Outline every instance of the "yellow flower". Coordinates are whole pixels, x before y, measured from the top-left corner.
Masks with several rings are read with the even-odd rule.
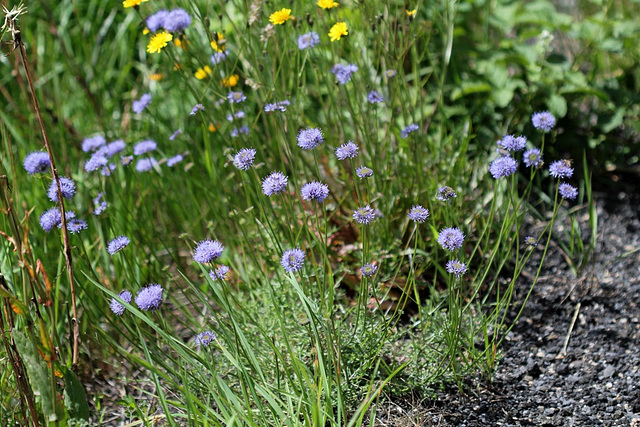
[[[143,35],[146,35],[151,31],[147,28],[145,28],[143,31]]]
[[[417,11],[417,9],[412,9],[414,10],[409,11],[411,10],[406,10],[406,13],[408,17],[412,17],[416,15]]]
[[[180,47],[184,50],[186,50],[189,43],[189,42],[183,34],[181,37],[182,38],[176,38],[174,39],[174,43],[176,47]]]
[[[163,76],[161,73],[154,73],[149,76],[149,78],[153,81],[158,81],[162,80]]]
[[[215,132],[217,129],[214,125],[213,123],[210,123],[208,127],[209,132]]]
[[[239,80],[239,76],[236,74],[231,75],[231,76],[223,78],[222,82],[221,82],[224,87],[235,87],[237,84]]]
[[[346,23],[344,22],[339,22],[335,24],[334,24],[330,30],[328,34],[330,37],[331,42],[338,40],[340,40],[342,36],[344,36],[348,35],[348,28]]]
[[[217,52],[224,52],[226,49],[226,41],[224,38],[222,33],[218,33],[214,32],[213,39],[210,44],[212,49]]]
[[[124,0],[123,3],[123,7],[126,8],[136,7],[137,6],[144,2],[146,2],[149,0]]]
[[[166,47],[169,41],[173,40],[173,36],[165,31],[161,31],[163,32],[158,33],[152,37],[147,47],[147,53],[157,53],[161,52],[162,48]]]
[[[275,25],[279,25],[285,23],[287,20],[292,19],[291,13],[291,9],[288,9],[284,8],[279,11],[277,11],[270,15],[269,21],[273,24]]]
[[[329,9],[340,6],[339,5],[339,4],[333,0],[318,0],[317,4],[320,8],[325,9]]]
[[[195,76],[197,79],[201,80],[205,78],[209,75],[211,75],[212,71],[210,67],[205,65],[205,67],[204,68],[200,68],[196,71]]]

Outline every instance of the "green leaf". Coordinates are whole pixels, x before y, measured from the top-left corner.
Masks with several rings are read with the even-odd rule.
[[[70,417],[77,420],[88,420],[90,416],[88,402],[87,404],[85,390],[73,371],[65,369],[63,374],[65,387],[64,388],[64,403]]]
[[[555,117],[561,118],[565,116],[567,112],[567,103],[564,97],[560,96],[561,95],[553,94],[549,99],[547,103],[550,111]]]

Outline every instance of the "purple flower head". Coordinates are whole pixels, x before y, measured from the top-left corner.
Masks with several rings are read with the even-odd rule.
[[[178,8],[171,11],[164,17],[163,24],[164,29],[169,32],[175,32],[182,31],[188,27],[191,22],[191,17],[184,9]]]
[[[161,10],[151,15],[146,19],[146,23],[147,27],[151,32],[155,32],[164,27],[164,20],[169,13],[167,10]]]
[[[156,150],[157,146],[157,142],[150,140],[144,140],[146,141],[142,141],[135,145],[133,151],[134,155],[139,156],[146,153]]]
[[[367,206],[361,207],[353,211],[353,219],[357,221],[358,223],[363,224],[368,224],[377,218],[375,210],[369,205],[365,205]]]
[[[184,160],[184,156],[182,154],[178,154],[168,159],[167,160],[167,165],[168,167],[172,167]]]
[[[229,267],[225,265],[220,266],[214,270],[210,270],[209,275],[212,280],[225,280],[227,275],[229,271]]]
[[[289,273],[295,272],[301,270],[304,262],[305,254],[302,250],[298,248],[285,250],[281,258],[281,264],[285,271]]]
[[[139,114],[141,113],[147,108],[150,103],[152,98],[150,94],[148,93],[144,93],[139,100],[134,100],[132,105],[132,109],[134,113]]]
[[[527,245],[529,249],[533,249],[534,248],[538,245],[538,240],[531,236],[526,236],[524,240],[525,244]]]
[[[216,334],[211,331],[205,331],[200,333],[196,336],[195,341],[198,346],[208,347],[212,341],[216,340]]]
[[[297,42],[299,50],[309,49],[314,47],[320,43],[320,39],[319,35],[315,32],[311,31],[298,37]]]
[[[543,132],[543,133],[547,133],[551,131],[554,127],[556,123],[556,119],[551,113],[547,111],[539,112],[534,113],[532,117],[532,121],[534,128]]]
[[[370,277],[374,275],[377,269],[377,265],[369,263],[367,263],[362,266],[360,270],[363,276]]]
[[[126,147],[126,143],[122,140],[116,140],[106,145],[105,149],[104,150],[104,154],[109,158],[110,158],[119,153],[123,151]]]
[[[130,239],[126,236],[122,235],[115,238],[108,243],[107,250],[110,255],[113,255],[125,248],[130,242]]]
[[[222,51],[224,52],[216,52],[212,55],[210,59],[213,64],[213,65],[217,65],[223,61],[228,55],[227,51]]]
[[[182,131],[181,129],[177,129],[177,130],[173,132],[169,138],[170,141],[172,141],[176,139],[176,137],[182,133]]]
[[[246,125],[244,125],[239,128],[235,128],[230,132],[230,136],[234,138],[238,137],[241,134],[248,135],[250,132],[250,130],[248,126]]]
[[[95,136],[83,139],[82,144],[82,148],[83,152],[89,152],[94,151],[106,144],[106,139],[101,135],[95,135]]]
[[[384,97],[378,92],[374,90],[370,92],[369,92],[367,96],[367,101],[372,104],[384,102]]]
[[[99,215],[107,209],[108,204],[107,202],[102,200],[103,195],[102,191],[101,193],[99,193],[97,197],[93,199],[94,209],[94,215]]]
[[[317,181],[313,181],[302,186],[301,191],[301,196],[303,200],[315,200],[319,203],[322,203],[327,197],[329,193],[329,189],[327,185]]]
[[[73,234],[77,234],[78,233],[82,230],[87,229],[87,223],[83,220],[75,218],[73,218],[68,221],[67,226],[68,231]]]
[[[551,176],[555,178],[569,178],[573,175],[574,169],[572,168],[572,164],[570,160],[561,160],[555,161],[550,165],[549,170]]]
[[[288,181],[288,177],[280,172],[274,172],[269,175],[265,177],[262,183],[262,190],[265,195],[270,196],[284,191],[287,185]]]
[[[147,172],[158,166],[158,162],[152,157],[148,158],[145,158],[139,159],[137,163],[136,164],[136,171],[139,172]]]
[[[42,173],[46,171],[50,168],[50,162],[48,152],[43,152],[37,151],[31,153],[24,158],[23,164],[25,169],[29,174],[33,175],[38,173]]]
[[[370,177],[373,175],[373,170],[370,168],[365,166],[361,166],[356,169],[356,174],[360,179]]]
[[[61,215],[58,207],[54,207],[42,213],[39,220],[41,226],[44,231],[49,232],[59,225],[61,221]]]
[[[388,69],[385,73],[386,77],[389,79],[390,79],[394,77],[397,75],[397,71],[393,69]]]
[[[91,156],[90,159],[85,162],[84,167],[85,171],[92,172],[102,168],[108,164],[108,159],[100,150]]]
[[[511,175],[517,171],[518,164],[516,160],[509,156],[504,156],[497,159],[492,162],[489,169],[491,174],[493,178],[498,179],[502,177],[506,177]]]
[[[115,170],[116,166],[114,163],[109,163],[109,164],[102,168],[100,172],[102,176],[110,176],[112,171]]]
[[[297,145],[303,149],[310,150],[316,147],[324,142],[323,131],[319,128],[306,128],[299,131],[297,138]]]
[[[127,155],[129,156],[121,156],[121,164],[125,166],[129,165],[133,160],[135,158],[131,155]]]
[[[245,116],[245,115],[244,111],[238,111],[232,115],[231,113],[227,114],[226,119],[231,122],[235,120],[235,119],[244,118]]]
[[[110,308],[113,313],[119,316],[123,314],[125,310],[125,306],[120,303],[116,298],[112,298],[110,302]],[[123,291],[118,294],[119,298],[127,303],[131,303],[132,296],[131,292],[127,291]]]
[[[515,151],[515,152],[519,151],[524,150],[527,141],[526,137],[522,136],[506,135],[501,140],[497,142],[498,146],[499,146],[505,150],[510,151]]]
[[[146,311],[151,311],[156,310],[160,307],[162,303],[162,299],[163,289],[159,284],[151,283],[144,287],[140,290],[135,298],[135,302],[140,309]]]
[[[227,95],[227,99],[228,99],[230,103],[240,103],[246,100],[246,96],[240,91],[232,91]]]
[[[577,188],[566,183],[561,183],[559,186],[559,192],[562,198],[570,200],[575,200],[578,195],[578,191]]]
[[[224,249],[223,244],[216,240],[206,239],[198,243],[194,252],[193,259],[195,261],[203,264],[211,262],[211,261],[220,257]]]
[[[290,101],[286,100],[278,102],[266,104],[264,108],[265,113],[266,112],[270,112],[278,110],[278,111],[285,112],[290,104]]]
[[[429,216],[429,210],[420,205],[414,205],[410,210],[407,216],[411,220],[416,221],[414,222],[424,223]]]
[[[453,198],[456,198],[457,196],[455,192],[451,187],[445,186],[437,189],[436,195],[436,199],[445,202]]]
[[[448,273],[453,274],[457,277],[461,277],[464,273],[466,273],[468,269],[466,264],[456,259],[457,260],[451,260],[446,263],[446,269]]]
[[[203,104],[199,103],[195,105],[194,106],[190,113],[190,115],[194,115],[199,111],[204,111],[205,108]]]
[[[354,143],[352,141],[348,141],[348,142],[344,144],[337,148],[336,148],[335,152],[337,159],[341,161],[349,158],[353,158],[357,157],[358,153],[358,146]]]
[[[418,130],[419,128],[419,126],[418,125],[414,123],[415,124],[411,124],[404,128],[401,132],[401,136],[404,140],[405,139],[413,132]]]
[[[538,148],[534,148],[524,152],[523,156],[523,160],[526,166],[527,167],[531,167],[540,168],[543,163],[541,152]]]
[[[62,196],[66,199],[71,199],[75,195],[76,189],[75,183],[72,179],[64,177],[60,177],[60,184]],[[47,192],[49,199],[54,202],[58,201],[57,185],[56,185],[55,181],[52,181]]]
[[[251,148],[244,148],[237,152],[233,159],[233,162],[236,168],[240,170],[247,170],[251,168],[255,160],[256,150]]]
[[[438,241],[444,249],[449,251],[453,251],[462,247],[465,237],[461,230],[457,227],[453,228],[449,227],[441,230],[438,236]]]
[[[345,65],[339,64],[335,64],[331,71],[335,76],[339,83],[343,85],[350,81],[353,73],[357,71],[358,67],[354,64],[349,64]]]

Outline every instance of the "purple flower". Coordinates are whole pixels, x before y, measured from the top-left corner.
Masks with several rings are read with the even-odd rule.
[[[146,172],[151,170],[155,167],[158,166],[158,162],[152,157],[148,158],[145,158],[139,159],[137,163],[136,164],[136,171],[141,172]]]
[[[504,156],[497,159],[492,162],[489,169],[492,176],[496,179],[509,176],[516,172],[518,165],[516,160],[509,156]]]
[[[83,152],[89,152],[94,151],[106,144],[106,139],[101,135],[97,135],[95,136],[83,139],[82,144],[82,148]]]
[[[144,140],[146,141],[142,141],[135,145],[133,151],[134,155],[139,156],[146,153],[156,150],[157,146],[157,142],[150,140]]]
[[[163,21],[163,25],[165,30],[169,32],[175,32],[182,31],[188,27],[191,22],[191,17],[184,9],[178,8],[169,12],[165,17]]]
[[[228,55],[229,54],[225,51],[221,52],[216,52],[212,55],[210,59],[213,64],[217,65],[223,61]]]
[[[393,69],[388,69],[385,73],[386,77],[389,79],[390,79],[394,77],[397,75],[397,71]]]
[[[85,162],[84,166],[85,172],[92,172],[102,168],[108,164],[108,159],[100,150],[91,156],[90,159]]]
[[[223,244],[216,240],[206,239],[198,243],[194,252],[193,258],[195,262],[202,263],[208,263],[215,259],[219,258],[222,253],[224,249]]]
[[[152,98],[150,94],[148,93],[144,93],[139,100],[134,100],[132,105],[132,109],[134,113],[139,114],[141,113],[147,108],[150,103]]]
[[[46,171],[50,168],[50,162],[48,152],[43,152],[37,151],[31,153],[24,158],[23,164],[25,169],[29,174],[33,175],[38,173],[42,173]]]
[[[171,141],[175,140],[176,137],[182,133],[182,130],[180,129],[175,130],[169,138],[170,142]]]
[[[555,178],[570,178],[573,174],[574,170],[571,165],[571,160],[557,160],[550,164],[549,171],[551,176]]]
[[[360,270],[363,276],[370,277],[374,275],[377,269],[377,265],[369,263],[367,263],[362,266]]]
[[[364,166],[361,166],[356,169],[356,174],[360,179],[369,177],[373,175],[373,170],[368,167]]]
[[[358,223],[363,224],[368,224],[375,220],[377,216],[374,210],[370,205],[365,205],[367,206],[361,207],[353,211],[353,217]]]
[[[247,170],[251,168],[255,160],[256,150],[251,148],[244,148],[237,152],[233,159],[234,166],[240,170]]]
[[[302,186],[301,191],[301,196],[303,200],[315,200],[319,203],[322,203],[327,197],[329,193],[329,189],[327,185],[317,181],[313,181]]]
[[[119,316],[123,314],[125,310],[125,306],[120,303],[116,298],[112,298],[110,302],[110,308],[113,313]],[[127,303],[131,303],[132,296],[131,292],[125,290],[119,293],[118,296],[119,298]]]
[[[146,19],[146,23],[147,27],[151,32],[155,32],[164,27],[164,21],[168,14],[170,13],[166,10],[161,10],[151,15]]]
[[[106,145],[104,149],[104,154],[109,158],[110,158],[119,153],[123,151],[126,147],[126,143],[122,140],[116,140]]]
[[[221,265],[215,270],[210,270],[209,275],[212,280],[225,280],[227,275],[229,271],[229,267],[225,265]]]
[[[538,148],[534,148],[524,152],[523,156],[523,160],[526,166],[527,167],[531,167],[540,168],[543,163],[541,152]]]
[[[306,128],[299,131],[297,138],[297,145],[303,149],[310,150],[316,147],[324,142],[323,131],[319,128]]]
[[[309,49],[314,47],[320,43],[320,39],[319,35],[315,32],[311,31],[311,32],[305,34],[298,37],[297,42],[299,50]]]
[[[336,148],[335,152],[337,159],[341,161],[349,158],[353,158],[357,157],[358,153],[358,146],[354,143],[352,141],[348,141],[348,142],[344,144],[337,148]]]
[[[240,91],[232,91],[227,95],[227,99],[228,99],[230,103],[240,103],[246,100],[246,96]]]
[[[127,155],[129,156],[121,156],[121,164],[125,166],[129,165],[133,160],[135,158],[131,155]]]
[[[199,111],[204,111],[205,108],[203,104],[199,103],[195,105],[194,106],[190,113],[190,115],[194,115]]]
[[[534,248],[538,245],[538,240],[531,236],[526,236],[524,240],[525,244],[527,245],[529,249],[533,249]]]
[[[556,119],[551,113],[547,111],[539,112],[534,113],[532,117],[532,121],[534,128],[543,132],[543,133],[547,133],[551,131],[554,127],[556,123]]]
[[[130,239],[126,236],[122,235],[115,238],[108,243],[107,250],[110,255],[113,255],[123,249],[130,243]]]
[[[284,112],[287,110],[286,106],[290,105],[290,101],[286,100],[278,102],[266,104],[264,108],[265,113],[266,112],[270,112],[278,110],[279,111]]]
[[[285,250],[281,258],[281,264],[284,269],[289,273],[295,272],[301,270],[304,262],[305,254],[302,250],[298,248]]]
[[[559,186],[559,192],[562,198],[571,200],[575,200],[578,194],[578,192],[577,188],[572,186],[569,184],[565,183],[561,183]]]
[[[265,177],[262,183],[262,190],[265,195],[270,196],[281,192],[285,190],[288,182],[288,177],[280,172],[272,172],[269,176]]]
[[[42,213],[39,219],[39,223],[44,231],[49,232],[61,224],[61,215],[58,207],[54,207]],[[69,211],[66,212],[67,218],[69,217]]]
[[[238,111],[232,115],[231,113],[227,114],[226,119],[230,122],[234,121],[234,119],[243,118],[245,117],[245,115],[244,111]]]
[[[369,92],[367,96],[367,101],[372,104],[384,102],[384,98],[381,94],[374,90],[370,92]]]
[[[178,154],[172,157],[167,160],[167,165],[168,167],[172,167],[184,160],[184,156],[182,154]]]
[[[331,70],[331,71],[335,76],[339,83],[343,85],[350,81],[352,74],[358,70],[358,67],[354,64],[350,64],[344,65],[340,64],[336,64]]]
[[[497,142],[498,146],[508,151],[519,151],[524,150],[527,141],[526,137],[522,136],[506,135],[503,139]]]
[[[75,218],[73,218],[68,221],[67,225],[67,229],[70,233],[75,234],[79,233],[82,230],[87,229],[87,223],[83,220]]]
[[[438,238],[438,242],[442,245],[443,248],[449,251],[453,251],[462,247],[465,237],[461,230],[457,227],[453,228],[449,227],[444,229],[440,231]]]
[[[107,208],[108,204],[107,202],[102,200],[103,194],[104,193],[100,192],[97,197],[93,199],[94,209],[94,215],[100,215]]]
[[[403,139],[406,139],[409,135],[411,133],[418,130],[419,128],[420,127],[416,124],[410,124],[401,131],[401,135]]]
[[[216,334],[211,331],[205,331],[198,334],[195,339],[196,344],[200,346],[208,347],[212,341],[216,340]]]
[[[454,274],[456,277],[460,277],[465,273],[466,273],[468,269],[466,264],[456,259],[457,260],[451,260],[446,263],[446,269],[450,274]]]
[[[235,128],[230,132],[230,136],[234,138],[240,136],[238,135],[243,134],[248,135],[250,132],[250,130],[248,126],[244,125],[239,128]]]
[[[109,163],[109,164],[102,168],[100,172],[102,176],[110,176],[112,171],[115,170],[116,166],[115,164],[111,163]]]
[[[76,189],[75,183],[72,179],[64,177],[60,177],[60,184],[62,196],[66,199],[71,199],[75,195]],[[57,186],[55,181],[52,181],[47,192],[49,199],[54,202],[57,202],[58,200]]]
[[[429,210],[420,205],[414,205],[410,210],[407,216],[411,220],[416,221],[414,222],[424,223],[429,216]]]
[[[162,300],[163,288],[159,284],[151,283],[139,291],[135,299],[136,304],[141,310],[148,311],[152,311],[157,309],[162,305]]]
[[[455,192],[451,187],[445,186],[437,189],[436,195],[436,199],[445,202],[453,198],[456,198],[457,196]]]

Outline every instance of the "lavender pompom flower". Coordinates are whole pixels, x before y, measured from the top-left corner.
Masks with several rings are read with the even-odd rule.
[[[146,153],[156,150],[157,146],[157,142],[150,140],[144,140],[146,141],[142,141],[135,145],[133,151],[134,155],[139,156]]]
[[[303,200],[315,200],[319,203],[321,203],[327,198],[329,193],[329,189],[327,185],[316,181],[314,181],[303,185],[301,189],[301,196]]]
[[[310,150],[318,146],[324,142],[323,131],[319,128],[306,128],[299,131],[297,138],[297,145],[303,149]]]
[[[353,212],[353,217],[358,223],[363,224],[368,224],[375,220],[377,216],[375,210],[369,205],[363,206],[365,207],[360,207]]]
[[[181,133],[182,135],[182,131],[180,128],[175,131],[169,136],[169,140],[172,141],[176,139]]]
[[[464,273],[466,273],[468,269],[466,264],[456,259],[457,260],[451,260],[446,263],[446,269],[448,273],[453,274],[457,277],[461,277]]]
[[[299,50],[309,49],[314,47],[320,43],[320,39],[319,35],[315,32],[311,31],[298,37],[297,42]]]
[[[196,336],[195,341],[198,346],[208,347],[212,341],[216,340],[216,334],[211,331],[205,331],[200,333]]]
[[[135,299],[136,305],[142,310],[147,311],[151,311],[156,310],[160,307],[162,303],[162,299],[163,289],[159,284],[151,283],[139,291]]]
[[[540,150],[536,148],[528,150],[523,153],[523,160],[526,166],[527,167],[531,167],[540,168],[543,164],[542,156]]]
[[[419,129],[419,127],[418,125],[414,123],[415,124],[411,124],[404,128],[401,132],[401,137],[404,139],[406,139],[410,134]]]
[[[220,266],[214,270],[210,270],[209,273],[210,278],[215,281],[216,280],[225,280],[227,275],[229,271],[229,267],[225,265]]]
[[[222,253],[224,249],[223,244],[216,240],[206,239],[198,243],[194,252],[193,259],[195,261],[203,264],[208,263],[215,259],[219,258]]]
[[[350,81],[353,73],[358,72],[358,67],[354,64],[349,64],[345,65],[339,64],[335,64],[331,71],[335,76],[339,83],[343,85]]]
[[[556,118],[548,111],[541,112],[537,112],[532,115],[532,121],[534,128],[543,132],[546,133],[550,132],[555,126],[556,122]]]
[[[570,178],[573,174],[574,170],[572,167],[571,160],[561,160],[555,161],[550,165],[549,170],[551,176],[555,178]]]
[[[116,298],[112,298],[110,302],[110,308],[112,312],[118,316],[121,316],[125,310],[125,306],[120,303]],[[118,296],[119,298],[127,303],[131,303],[132,296],[131,292],[125,290],[119,293]]]
[[[250,132],[250,130],[248,126],[246,125],[244,125],[239,128],[235,128],[230,132],[230,136],[236,138],[234,137],[238,137],[241,134],[248,135]]]
[[[363,276],[370,277],[374,275],[377,269],[377,265],[370,263],[368,263],[363,265],[360,269],[361,272]]]
[[[538,243],[537,239],[531,236],[526,236],[524,240],[525,243],[529,249],[533,249],[533,248],[537,247]]]
[[[196,104],[195,104],[190,113],[190,115],[194,115],[199,111],[204,111],[205,109],[204,105],[200,103]]]
[[[122,235],[115,238],[108,243],[107,250],[110,255],[113,255],[120,251],[130,244],[130,239],[126,236]]]
[[[438,236],[438,241],[444,249],[449,251],[453,251],[462,247],[464,240],[465,236],[459,228],[455,227],[454,228],[448,227],[441,230]]]
[[[106,144],[106,139],[101,135],[95,135],[95,136],[83,139],[82,144],[82,148],[83,152],[89,152],[94,151],[98,149]]]
[[[59,225],[61,221],[61,215],[58,207],[54,207],[42,213],[39,219],[39,224],[40,222],[41,227],[44,231],[49,232]]]
[[[354,143],[352,141],[348,141],[348,142],[336,148],[335,152],[337,159],[341,161],[349,158],[353,158],[357,157],[358,153],[358,146]]]
[[[73,218],[68,221],[67,225],[67,229],[70,233],[75,234],[76,234],[83,230],[87,229],[87,223],[83,220],[75,218]]]
[[[94,215],[99,215],[107,209],[108,204],[107,202],[102,200],[103,195],[102,191],[101,193],[99,193],[97,197],[93,199],[94,209]]]
[[[132,106],[132,110],[137,114],[141,114],[148,106],[151,102],[152,98],[150,94],[148,93],[144,93],[139,100],[134,100]]]
[[[301,270],[304,262],[305,254],[302,250],[298,248],[285,250],[281,258],[281,266],[289,273],[295,272]]]
[[[415,222],[424,223],[429,216],[429,210],[420,205],[414,205],[410,210],[407,216],[411,220]]]
[[[59,178],[62,196],[66,199],[71,199],[75,195],[76,189],[75,183],[72,179],[64,177]],[[51,183],[47,192],[49,199],[54,202],[58,202],[58,197],[57,186],[55,180],[51,182]]]
[[[228,99],[230,103],[240,103],[246,100],[246,96],[240,91],[232,91],[227,95],[227,99]]]
[[[86,172],[91,172],[95,171],[104,167],[108,164],[108,158],[101,152],[103,151],[98,151],[91,156],[84,164],[84,168]]]
[[[516,172],[518,165],[516,160],[509,156],[504,156],[497,159],[492,162],[489,169],[492,176],[496,179],[509,176]]]
[[[282,112],[286,112],[287,108],[290,104],[290,100],[284,100],[274,103],[270,103],[265,105],[264,110],[266,112],[270,112],[275,111],[277,110]]]
[[[373,90],[368,93],[367,97],[367,101],[372,104],[384,102],[384,97],[378,92],[374,90]]]
[[[166,10],[161,10],[151,15],[146,19],[146,23],[147,27],[151,32],[155,32],[164,27],[164,21],[168,14],[170,13]]]
[[[262,183],[262,190],[265,195],[270,196],[284,191],[287,185],[288,181],[288,177],[280,172],[274,172],[269,175],[265,177]]]
[[[152,157],[148,158],[139,159],[137,163],[136,164],[136,171],[139,172],[147,172],[151,170],[155,167],[158,166],[158,162]]]
[[[252,166],[255,160],[256,150],[251,148],[244,148],[237,152],[233,159],[233,162],[236,168],[240,170],[249,170]]]
[[[175,32],[182,31],[188,27],[191,23],[191,17],[184,9],[178,8],[169,12],[166,16],[163,21],[163,26],[166,31],[171,32]]]
[[[105,146],[104,153],[108,158],[110,158],[119,153],[123,151],[126,147],[126,143],[122,140],[115,140]]]
[[[217,65],[227,58],[229,52],[225,51],[221,51],[223,52],[215,52],[210,58],[210,59],[213,64],[213,65]]]
[[[455,192],[451,187],[447,186],[443,186],[443,187],[438,188],[435,196],[437,200],[445,202],[453,198],[456,198],[457,196]]]
[[[559,192],[562,198],[570,200],[575,200],[578,195],[578,191],[577,188],[569,184],[565,183],[561,183],[559,186]]]
[[[46,171],[50,168],[50,161],[48,153],[44,152],[37,151],[31,153],[24,158],[23,165],[28,174],[35,175],[33,174],[42,173]]]
[[[182,154],[178,154],[168,159],[167,160],[167,165],[168,167],[172,167],[181,162],[184,160],[184,156]]]
[[[370,177],[373,175],[373,170],[370,168],[366,166],[361,166],[356,169],[356,174],[360,179]]]
[[[497,142],[498,146],[499,146],[505,150],[509,151],[513,151],[515,152],[523,150],[526,146],[527,139],[523,136],[505,135],[501,140]]]
[[[388,69],[389,70],[386,70],[385,75],[389,80],[397,75],[397,71],[393,69]]]

